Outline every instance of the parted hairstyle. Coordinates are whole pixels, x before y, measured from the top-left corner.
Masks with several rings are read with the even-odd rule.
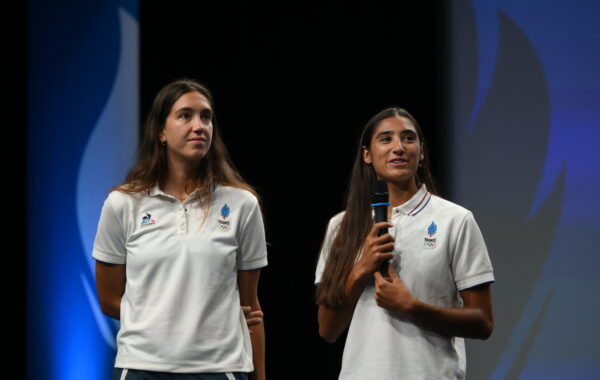
[[[423,133],[417,121],[406,110],[396,107],[391,107],[383,110],[372,117],[363,128],[356,153],[346,197],[345,214],[336,231],[332,231],[335,235],[320,281],[316,289],[316,302],[333,309],[343,306],[345,291],[345,282],[355,263],[365,239],[373,225],[370,203],[371,203],[371,185],[376,178],[373,167],[363,161],[363,147],[370,149],[372,137],[379,123],[385,119],[396,116],[408,119],[415,127],[424,157],[418,169],[414,179],[418,188],[425,184],[429,192],[437,195],[437,191],[429,164],[429,156],[426,149]]]
[[[167,152],[167,147],[161,143],[159,138],[161,131],[166,127],[166,120],[174,103],[184,94],[191,92],[198,92],[206,97],[212,110],[212,120],[213,129],[212,142],[206,155],[201,161],[195,176],[190,184],[191,189],[199,188],[198,199],[203,204],[205,200],[209,205],[211,201],[211,194],[216,185],[232,186],[250,191],[258,198],[258,194],[241,176],[232,164],[218,128],[215,113],[213,96],[207,87],[192,79],[180,79],[172,82],[163,87],[155,97],[144,126],[141,143],[138,148],[136,162],[126,175],[125,184],[113,188],[113,190],[129,193],[137,193],[143,191],[148,191],[156,184],[162,184],[166,178],[168,169]]]

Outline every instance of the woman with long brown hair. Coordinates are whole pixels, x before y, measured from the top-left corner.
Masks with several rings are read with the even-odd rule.
[[[438,196],[429,167],[429,158],[422,132],[416,120],[402,108],[388,108],[375,115],[363,129],[350,180],[345,211],[333,217],[328,226],[316,270],[316,299],[318,306],[319,333],[327,342],[333,342],[348,328],[340,379],[464,379],[466,368],[464,338],[486,339],[492,333],[493,321],[490,285],[494,280],[492,267],[483,238],[471,212]],[[388,222],[373,223],[371,205],[371,184],[376,180],[385,180],[389,193]],[[385,277],[380,272],[381,265],[389,261]],[[380,231],[389,227],[389,233],[378,236]]]
[[[136,163],[129,171],[124,184],[114,188],[103,205],[92,256],[96,259],[96,282],[101,309],[107,315],[120,321],[114,379],[164,379],[174,373],[186,373],[186,379],[246,379],[249,372],[255,379],[264,379],[264,333],[257,291],[260,269],[267,265],[264,227],[257,194],[233,168],[216,124],[213,97],[207,88],[194,80],[176,80],[162,88],[155,98],[145,125]],[[249,306],[248,323],[240,305]]]

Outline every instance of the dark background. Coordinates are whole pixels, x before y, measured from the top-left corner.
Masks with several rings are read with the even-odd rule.
[[[302,2],[285,2],[274,6],[246,3],[169,1],[167,6],[161,2],[142,2],[140,6],[141,120],[144,120],[156,92],[169,81],[189,76],[206,84],[214,93],[218,123],[233,161],[245,179],[256,187],[262,199],[269,247],[269,266],[262,271],[259,294],[265,315],[267,374],[271,378],[335,379],[339,371],[344,338],[330,345],[319,338],[313,295],[315,263],[329,218],[343,209],[343,197],[361,129],[370,117],[385,107],[397,105],[407,109],[420,122],[430,149],[430,158],[443,195],[447,196],[448,180],[444,175],[449,167],[445,126],[444,98],[446,91],[446,11],[443,1],[397,2],[393,5],[362,2],[345,3],[331,2],[312,5]]]
[[[8,327],[5,331],[5,337],[10,343],[8,362],[20,372],[25,367],[26,335],[26,305],[25,298],[27,286],[26,276],[27,250],[26,227],[27,194],[26,177],[27,170],[26,159],[27,115],[27,93],[26,89],[27,77],[27,13],[26,2],[9,2],[3,9],[3,13],[10,21],[1,22],[0,30],[3,52],[2,68],[4,73],[2,81],[4,95],[2,101],[2,111],[4,118],[2,127],[3,135],[3,146],[0,150],[3,167],[2,195],[5,200],[4,213],[5,213],[4,224],[5,249],[3,255],[4,272],[1,278],[0,287],[4,289],[3,304],[3,318]]]

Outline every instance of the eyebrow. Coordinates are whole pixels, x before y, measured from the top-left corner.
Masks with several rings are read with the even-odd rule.
[[[393,131],[389,130],[384,130],[386,131],[382,131],[377,134],[376,137],[379,137],[389,135],[393,135]]]
[[[183,107],[177,110],[176,109],[176,113],[183,112],[181,111],[193,112],[194,110],[194,108],[186,106],[187,107]],[[204,108],[199,112],[205,112],[207,111],[211,113],[212,115],[212,109],[208,107]]]
[[[383,136],[393,135],[395,133],[391,130],[386,130],[379,132],[376,136],[377,138]],[[406,129],[402,131],[399,133],[402,135],[417,135],[416,131],[408,129]]]

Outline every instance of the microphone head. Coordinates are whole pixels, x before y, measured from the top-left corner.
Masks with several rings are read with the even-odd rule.
[[[371,204],[385,203],[389,203],[389,198],[387,184],[386,180],[376,180],[372,182],[371,195]]]

